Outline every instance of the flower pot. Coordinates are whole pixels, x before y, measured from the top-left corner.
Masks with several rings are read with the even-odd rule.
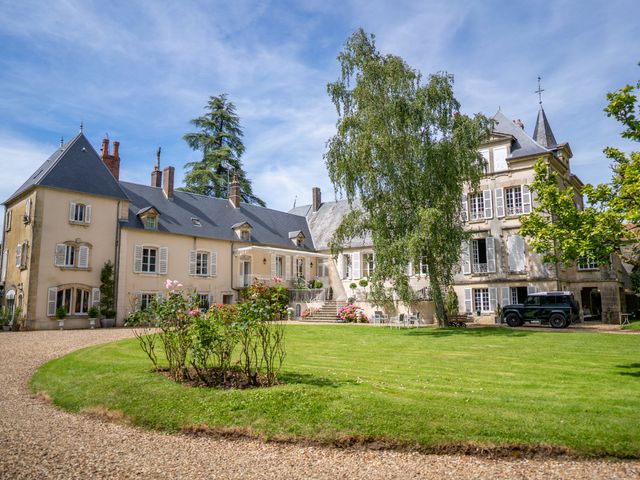
[[[111,328],[115,326],[115,318],[104,318],[101,320],[101,324],[103,328]]]
[[[59,329],[62,330],[64,329],[64,319],[59,319],[58,322]]]
[[[94,329],[96,324],[96,318],[89,318],[89,324],[91,329]]]

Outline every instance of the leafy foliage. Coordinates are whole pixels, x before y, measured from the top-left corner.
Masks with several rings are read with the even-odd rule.
[[[115,282],[114,265],[109,259],[103,266],[101,270],[100,277],[101,284],[100,287],[100,309],[102,314],[107,318],[114,318],[116,313],[115,310]]]
[[[228,198],[228,181],[231,176],[236,175],[240,184],[243,201],[265,206],[265,202],[252,193],[251,181],[246,177],[240,158],[245,150],[242,140],[243,133],[240,124],[233,102],[228,101],[226,93],[219,96],[211,96],[207,104],[205,114],[192,120],[191,124],[197,127],[198,131],[185,134],[183,138],[193,150],[202,151],[203,156],[200,161],[186,163],[188,170],[185,177],[185,186],[183,190],[204,195],[220,198]]]
[[[373,37],[358,29],[348,40],[338,58],[341,65],[341,77],[326,87],[338,113],[337,132],[329,141],[325,157],[330,177],[336,189],[344,193],[352,208],[351,214],[346,215],[330,241],[331,250],[337,254],[351,239],[370,233],[376,255],[376,267],[370,276],[371,298],[376,305],[388,304],[396,297],[405,303],[412,303],[415,297],[406,274],[406,265],[425,255],[430,277],[431,295],[436,303],[437,315],[441,325],[445,322],[443,289],[451,283],[452,269],[459,263],[461,242],[467,238],[460,216],[461,196],[466,183],[476,187],[483,173],[484,161],[478,151],[479,144],[489,135],[490,121],[480,114],[472,118],[459,113],[460,105],[453,94],[453,76],[445,73],[430,75],[424,85],[420,73],[407,65],[401,57],[380,54],[376,49]],[[384,288],[388,280],[393,288]]]
[[[632,245],[625,252],[626,260],[637,266],[639,262],[637,246],[639,233],[636,227],[640,221],[640,152],[625,153],[615,148],[608,147],[603,150],[606,157],[612,161],[613,176],[611,183],[584,186],[581,192],[577,192],[556,173],[540,161],[535,166],[535,179],[530,189],[537,194],[538,204],[530,215],[521,219],[521,233],[531,238],[530,242],[534,250],[542,255],[545,261],[569,264],[587,256],[601,264],[609,263],[611,253],[619,253],[624,245]],[[621,135],[629,140],[640,141],[640,122],[638,118],[639,107],[637,93],[640,89],[640,80],[636,86],[627,85],[618,91],[607,95],[609,103],[605,110],[608,116],[614,117],[625,127]],[[574,202],[577,195],[586,196],[586,208],[580,210]]]

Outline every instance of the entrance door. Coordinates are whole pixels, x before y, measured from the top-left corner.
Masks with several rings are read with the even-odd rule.
[[[596,321],[601,319],[602,305],[600,292],[598,291],[597,287],[584,287],[581,291],[581,302],[585,321]]]

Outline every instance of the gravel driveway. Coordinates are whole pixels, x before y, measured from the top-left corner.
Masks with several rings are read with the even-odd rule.
[[[569,460],[500,460],[463,456],[442,456],[383,451],[344,450],[290,445],[267,444],[251,440],[228,440],[144,431],[140,429],[100,421],[86,416],[66,413],[35,397],[28,389],[29,378],[38,366],[48,360],[85,346],[130,337],[129,330],[57,331],[0,334],[0,479],[30,478],[34,479],[153,478],[302,478],[434,478],[549,479],[556,478],[579,479],[610,478],[623,479],[640,478],[640,462],[577,461]]]

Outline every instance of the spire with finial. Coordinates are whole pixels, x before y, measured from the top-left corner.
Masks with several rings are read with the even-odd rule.
[[[60,148],[62,148],[64,144],[64,139],[62,135],[60,138]]]
[[[83,126],[83,121],[80,122],[79,133],[83,133],[84,125]]]
[[[545,90],[541,88],[541,77],[538,75],[538,89],[533,93],[537,93],[539,98],[539,110],[533,134],[534,140],[543,147],[551,149],[556,147],[557,143],[543,108],[542,105],[542,92]]]

